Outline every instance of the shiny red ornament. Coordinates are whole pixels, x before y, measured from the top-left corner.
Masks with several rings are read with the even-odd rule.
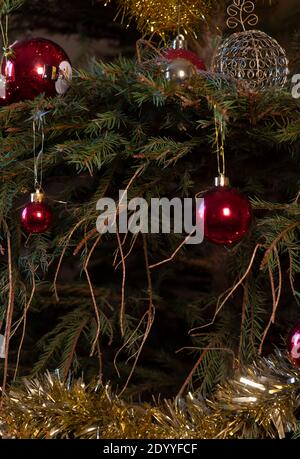
[[[241,241],[249,230],[252,218],[252,212],[251,205],[247,197],[246,197],[233,188],[226,186],[219,186],[213,188],[204,195],[204,205],[199,209],[200,217],[204,219],[204,235],[206,239],[216,244],[229,245]]]
[[[195,66],[198,71],[202,71],[206,70],[205,64],[204,63],[195,53],[190,51],[186,49],[174,49],[170,48],[170,49],[165,50],[163,54],[166,59],[172,61],[179,58],[184,59],[190,62]]]
[[[33,38],[14,43],[10,48],[12,52],[3,62],[1,72],[6,79],[6,95],[2,99],[2,105],[9,103],[28,99],[32,100],[41,93],[45,93],[46,97],[53,97],[59,94],[63,94],[67,91],[72,75],[72,69],[69,57],[59,45],[47,39],[41,38]]]
[[[43,202],[37,202],[33,201],[35,202],[31,202],[24,207],[21,213],[21,223],[24,229],[29,233],[42,233],[48,230],[51,225],[52,221],[52,212],[49,206],[48,206]]]
[[[300,367],[300,321],[291,331],[288,337],[288,341],[287,343],[288,347],[288,351],[290,359],[295,366]]]

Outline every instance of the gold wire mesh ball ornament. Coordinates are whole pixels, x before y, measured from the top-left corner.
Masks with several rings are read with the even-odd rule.
[[[258,22],[258,17],[254,13],[254,5],[252,1],[236,0],[227,9],[229,17],[227,22],[228,28],[235,28],[241,24],[244,30],[233,34],[229,38],[225,39],[218,49],[213,64],[213,69],[216,73],[220,73],[240,81],[245,88],[258,91],[270,88],[277,88],[284,87],[287,82],[289,72],[288,65],[288,60],[284,50],[277,41],[265,33],[259,30],[245,30],[245,24],[255,26]]]
[[[116,18],[121,17],[121,22],[129,24],[132,19],[136,21],[138,31],[144,34],[156,32],[164,38],[165,33],[177,28],[179,21],[182,30],[185,34],[190,33],[195,33],[201,21],[205,21],[214,1],[216,0],[117,0],[118,10]],[[106,0],[105,5],[109,4],[112,0]]]

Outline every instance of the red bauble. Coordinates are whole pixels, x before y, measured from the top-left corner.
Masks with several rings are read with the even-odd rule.
[[[7,95],[5,103],[14,102],[28,99],[32,100],[39,94],[44,93],[48,97],[53,97],[58,94],[64,94],[67,90],[69,86],[68,82],[72,76],[72,69],[70,61],[64,50],[57,44],[49,40],[41,38],[34,38],[14,43],[11,47],[12,55],[3,61],[2,68],[2,73],[6,78]]]
[[[52,212],[50,208],[43,202],[31,202],[22,210],[21,217],[21,222],[24,229],[29,233],[42,233],[48,230],[52,222]]]
[[[295,366],[300,367],[300,321],[292,330],[289,335],[287,344],[288,346],[288,351],[290,359]]]
[[[182,59],[188,60],[190,62],[195,66],[198,71],[202,71],[206,70],[206,68],[204,62],[194,53],[188,50],[184,49],[174,49],[170,48],[170,49],[165,50],[163,54],[166,59],[172,61],[179,58]]]
[[[232,244],[241,241],[248,231],[252,220],[252,214],[251,205],[248,198],[241,194],[235,189],[225,186],[219,186],[213,188],[204,195],[204,206],[199,210],[200,214],[200,218],[204,218],[204,235],[206,239],[214,243],[223,245]]]

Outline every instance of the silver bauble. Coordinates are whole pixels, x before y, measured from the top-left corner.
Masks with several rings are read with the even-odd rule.
[[[282,87],[286,84],[289,72],[288,67],[288,60],[284,50],[277,41],[262,31],[256,30],[250,30],[233,34],[223,42],[218,49],[214,60],[213,67],[214,71],[235,79],[241,82],[245,88],[255,90],[263,90],[269,88],[278,88]]]
[[[192,63],[185,59],[180,58],[176,58],[166,64],[164,73],[167,81],[174,82],[178,84],[181,84],[186,82],[198,73],[195,67]]]

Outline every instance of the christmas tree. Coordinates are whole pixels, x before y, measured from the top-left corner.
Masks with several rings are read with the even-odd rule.
[[[256,11],[251,2],[177,1],[158,2],[154,0],[105,2],[73,2],[69,18],[63,17],[61,3],[33,1],[3,0],[0,8],[3,48],[0,111],[1,139],[0,290],[1,436],[22,438],[284,438],[287,432],[299,437],[298,409],[300,392],[299,257],[300,200],[299,157],[300,126],[298,33],[281,36],[285,49],[280,44],[280,25],[271,23],[271,11],[282,15],[282,2],[256,2]],[[90,58],[72,70],[68,53],[49,34],[73,30],[86,37],[114,39],[123,44],[120,57]],[[27,26],[28,20],[48,30],[47,39],[9,41]],[[298,7],[291,1],[288,5],[290,15]],[[264,18],[258,26],[256,12]]]

